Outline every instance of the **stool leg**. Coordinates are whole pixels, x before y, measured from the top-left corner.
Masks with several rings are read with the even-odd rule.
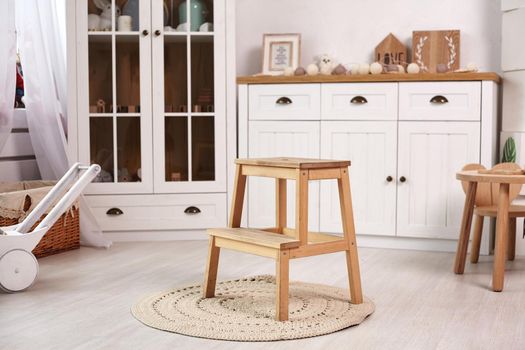
[[[348,249],[346,252],[346,259],[349,278],[350,296],[351,303],[355,304],[359,304],[363,302],[358,254],[355,233],[355,228],[353,214],[349,176],[347,168],[341,168],[341,176],[338,180],[338,185],[341,211],[344,235],[346,240],[348,241]]]
[[[304,170],[298,169],[296,173],[296,219],[295,223],[296,237],[300,242],[301,247],[308,244],[308,170]]]
[[[276,179],[276,227],[279,233],[283,233],[283,228],[287,227],[287,179]]]
[[[276,320],[281,321],[288,321],[289,287],[289,250],[284,250],[279,252],[279,255],[276,262]]]
[[[230,209],[229,227],[234,228],[239,228],[241,223],[243,206],[244,198],[246,183],[246,175],[242,175],[242,165],[237,165],[236,170],[232,200],[231,211]]]
[[[516,218],[510,218],[509,221],[509,233],[507,251],[507,259],[512,262],[515,258],[516,233]]]
[[[470,257],[471,263],[477,263],[479,259],[479,255],[482,235],[484,217],[480,215],[475,215],[474,232],[474,234],[472,242],[471,255]]]
[[[215,245],[215,236],[209,236],[209,244],[208,259],[205,277],[203,292],[203,298],[209,298],[214,297],[217,277],[218,264],[219,262],[220,248]]]

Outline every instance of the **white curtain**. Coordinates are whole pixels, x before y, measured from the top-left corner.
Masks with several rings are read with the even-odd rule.
[[[16,0],[16,24],[18,35],[18,42],[25,81],[25,95],[24,99],[29,131],[38,166],[43,179],[58,179],[66,172],[69,167],[67,155],[67,143],[65,134],[67,118],[67,88],[65,50],[65,40],[62,16],[65,16],[64,6],[57,6],[57,4],[67,0]],[[81,197],[80,206],[80,215],[81,243],[85,245],[109,247],[112,243],[103,236],[100,229],[85,200]]]
[[[0,3],[0,152],[4,146],[11,131],[12,120],[14,109],[14,105],[16,81],[16,44],[14,0],[2,0]]]

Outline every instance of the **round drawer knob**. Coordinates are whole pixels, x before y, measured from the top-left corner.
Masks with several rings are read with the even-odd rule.
[[[149,31],[148,30],[144,30],[143,29],[142,34],[145,36],[149,35]]]
[[[403,176],[401,176],[399,180],[399,181],[403,183],[406,182],[407,179]]]
[[[386,181],[388,182],[392,182],[393,181],[393,177],[391,176],[387,176]]]

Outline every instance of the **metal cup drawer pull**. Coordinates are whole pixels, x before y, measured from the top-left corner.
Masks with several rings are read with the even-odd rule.
[[[361,96],[356,96],[352,98],[350,102],[352,103],[350,104],[364,104],[368,103],[367,99],[365,97]]]
[[[189,215],[195,215],[201,213],[201,211],[198,207],[192,206],[190,206],[184,210],[184,214],[185,213]]]
[[[444,96],[440,95],[436,95],[430,99],[430,103],[435,104],[445,104],[449,102],[447,98]]]
[[[276,102],[277,105],[288,105],[293,103],[293,101],[289,98],[284,96],[279,98],[278,98]]]
[[[107,215],[114,216],[119,216],[124,214],[124,212],[119,208],[110,208],[106,213]]]

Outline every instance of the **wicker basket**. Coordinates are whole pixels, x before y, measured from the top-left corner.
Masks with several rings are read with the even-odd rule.
[[[79,242],[80,241],[79,214],[78,206],[74,206],[60,217],[58,221],[50,228],[33,251],[33,254],[37,257],[43,257],[74,249],[78,249],[80,245]],[[0,216],[0,227],[15,225],[19,223],[19,218],[9,218]],[[26,212],[31,206],[31,198],[27,195],[25,198],[24,209]],[[46,216],[44,215],[35,225],[33,228]]]

